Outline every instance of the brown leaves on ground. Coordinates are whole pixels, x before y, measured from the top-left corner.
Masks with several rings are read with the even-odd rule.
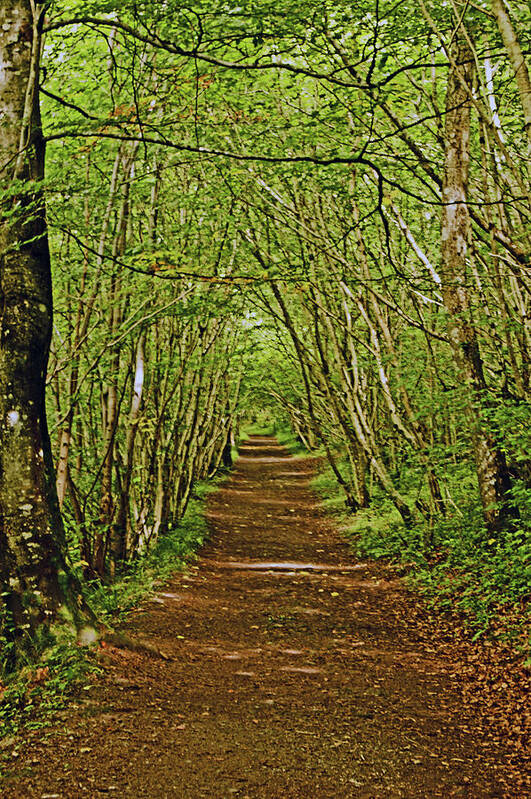
[[[326,799],[461,798],[500,797],[520,799],[531,794],[529,674],[508,646],[470,641],[458,620],[433,613],[402,582],[390,566],[356,562],[308,487],[313,461],[293,458],[269,439],[254,439],[245,447],[233,475],[208,503],[212,536],[200,564],[135,612],[123,636],[142,645],[124,648],[119,642],[102,641],[98,652],[103,674],[81,692],[46,739],[30,731],[15,768],[3,787],[3,799],[40,799],[45,792],[67,799],[106,796],[111,790],[124,799],[226,799]]]

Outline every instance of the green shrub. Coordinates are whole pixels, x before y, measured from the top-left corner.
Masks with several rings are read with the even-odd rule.
[[[518,526],[493,538],[488,537],[473,475],[468,467],[458,464],[449,464],[445,477],[449,481],[455,504],[448,504],[448,516],[435,519],[430,530],[421,522],[407,530],[393,505],[376,486],[370,507],[351,515],[346,512],[343,494],[330,469],[326,467],[314,480],[313,485],[323,498],[324,507],[341,519],[343,531],[357,554],[364,557],[384,558],[407,566],[409,581],[431,605],[460,614],[473,631],[474,637],[494,631],[507,637],[521,638],[531,619],[530,607],[531,589],[531,491],[520,483],[516,483],[513,494],[521,514]],[[400,488],[412,503],[415,498],[406,479]]]

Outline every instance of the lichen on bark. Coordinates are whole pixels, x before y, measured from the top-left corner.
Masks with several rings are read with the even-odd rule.
[[[37,631],[48,626],[60,607],[67,606],[76,621],[80,615],[77,587],[66,562],[64,532],[57,500],[45,405],[45,383],[53,316],[50,259],[42,182],[44,177],[44,142],[41,129],[38,92],[38,70],[44,5],[23,0],[7,0],[0,4],[0,119],[0,370],[0,573],[2,634],[11,665],[32,648]]]

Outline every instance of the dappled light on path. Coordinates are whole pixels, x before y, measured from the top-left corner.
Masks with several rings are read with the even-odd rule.
[[[242,570],[276,571],[289,572],[289,573],[310,571],[319,572],[326,572],[335,571],[343,572],[354,571],[358,569],[363,568],[363,564],[349,565],[337,565],[294,562],[289,561],[279,562],[270,562],[266,561],[252,562],[228,561],[217,561],[216,564],[219,568],[230,568]]]
[[[390,799],[394,797],[511,797],[501,779],[506,752],[502,744],[479,735],[475,714],[463,704],[451,639],[432,639],[431,618],[408,593],[392,568],[357,561],[317,503],[307,483],[314,465],[311,459],[292,458],[271,439],[256,438],[247,443],[232,475],[210,498],[207,512],[212,535],[198,563],[134,611],[127,632],[151,645],[148,652],[128,652],[108,645],[102,652],[103,675],[81,692],[62,729],[55,730],[49,740],[36,740],[20,762],[25,770],[6,788],[5,799],[40,799],[44,793],[70,799],[112,794],[127,799],[229,799]]]

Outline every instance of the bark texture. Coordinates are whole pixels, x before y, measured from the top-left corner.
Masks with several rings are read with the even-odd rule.
[[[45,409],[44,389],[52,327],[52,303],[50,262],[43,195],[40,187],[44,174],[44,145],[41,132],[38,98],[38,68],[40,48],[40,31],[44,10],[42,4],[35,4],[33,14],[29,0],[4,0],[0,5],[0,112],[1,126],[0,149],[0,183],[2,214],[0,222],[0,577],[4,634],[12,645],[8,648],[11,659],[16,659],[20,650],[28,648],[38,627],[48,623],[70,592],[64,558],[64,535],[58,505]]]
[[[503,0],[492,0],[492,7],[500,33],[514,71],[519,94],[524,114],[524,126],[530,145],[531,143],[531,82],[526,62],[518,38],[507,9]]]
[[[453,48],[446,103],[445,130],[445,155],[443,179],[442,244],[442,262],[443,268],[442,289],[444,304],[449,316],[449,334],[455,357],[464,377],[470,400],[469,416],[473,431],[473,442],[478,482],[486,525],[490,533],[494,534],[504,527],[511,515],[507,497],[511,483],[504,454],[497,445],[493,434],[482,420],[482,406],[487,400],[487,390],[477,333],[471,320],[470,301],[467,285],[467,267],[470,220],[467,204],[467,197],[470,154],[470,89],[472,85],[472,55],[464,35],[458,35]]]

